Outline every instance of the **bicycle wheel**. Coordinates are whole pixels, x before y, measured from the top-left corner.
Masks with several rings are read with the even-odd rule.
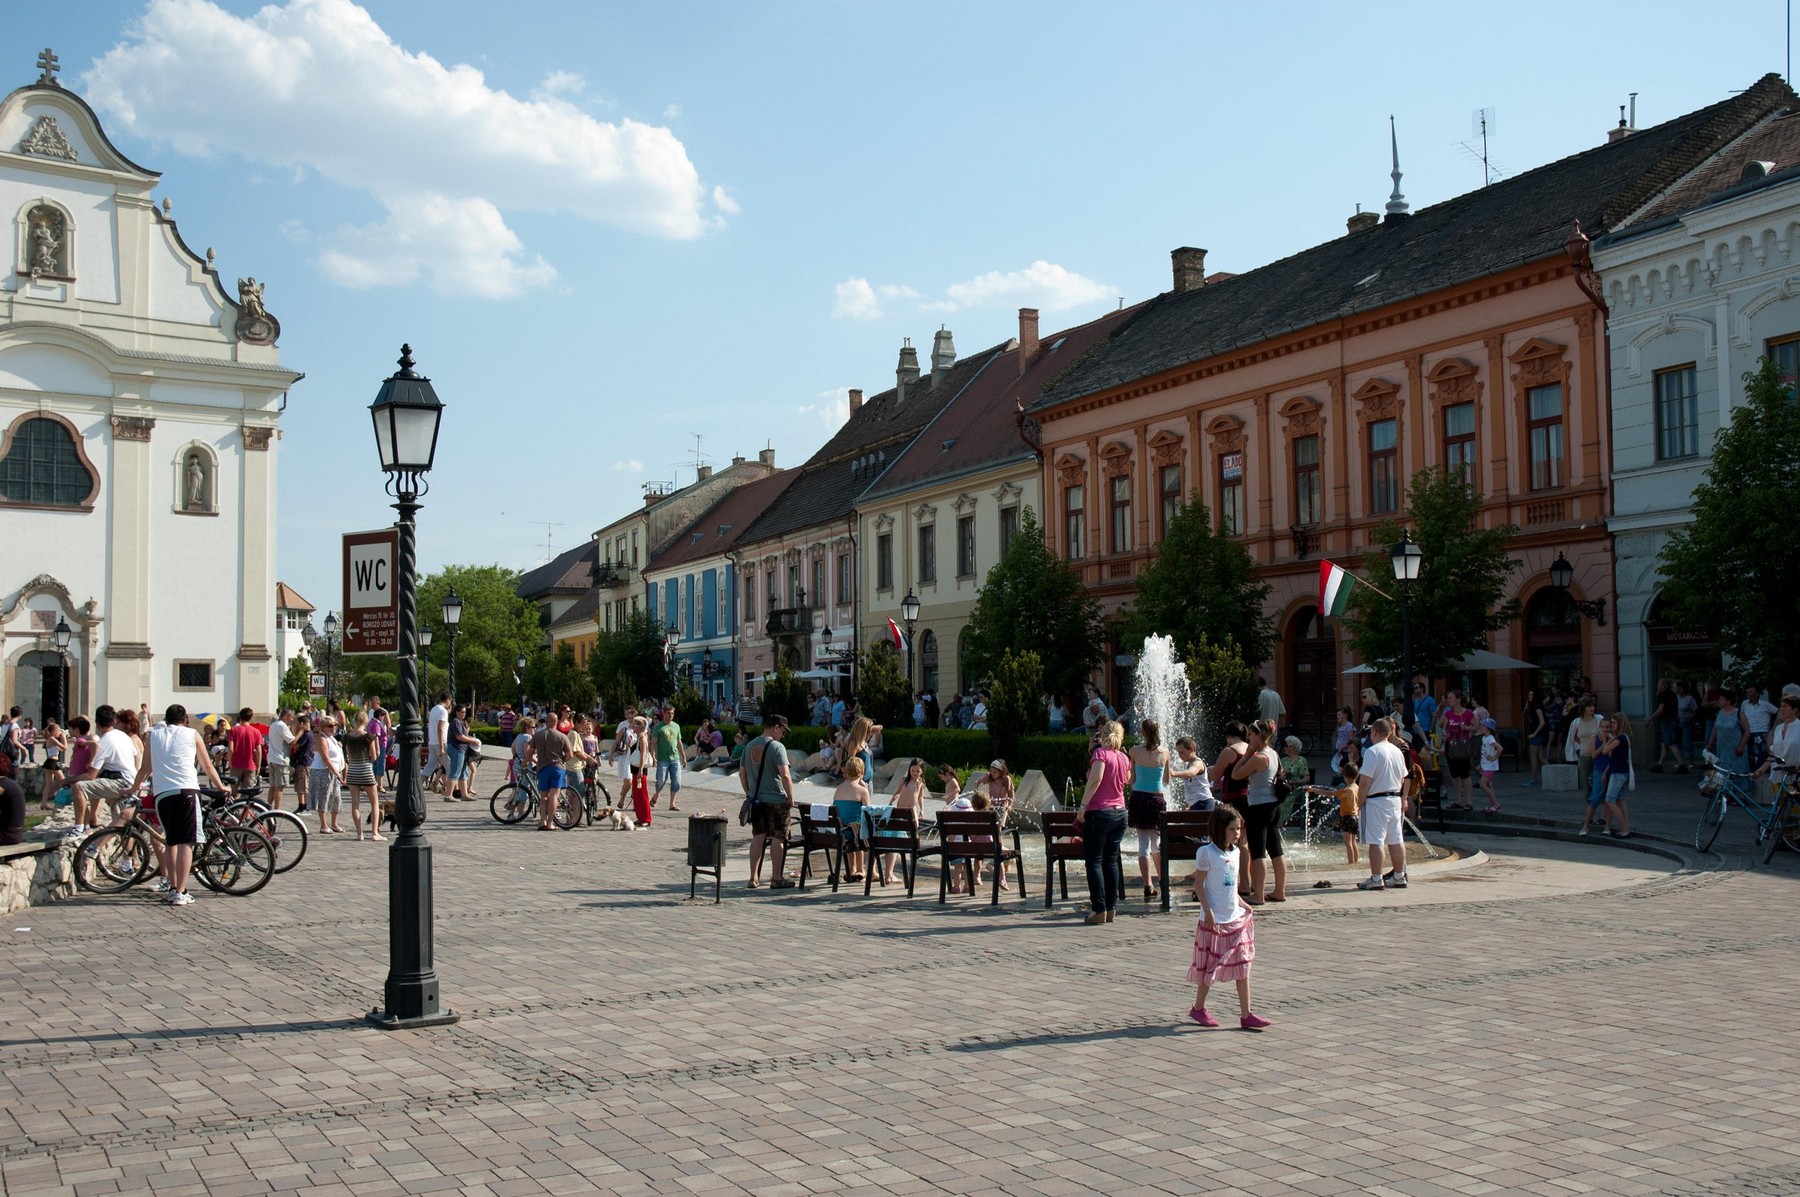
[[[234,896],[247,896],[261,889],[275,873],[275,854],[267,836],[249,827],[220,828],[211,832],[195,863],[195,872],[210,889]]]
[[[1726,813],[1726,799],[1722,791],[1705,799],[1706,803],[1695,831],[1694,844],[1698,851],[1708,851],[1716,839]]]
[[[1771,861],[1784,839],[1784,832],[1790,817],[1789,800],[1784,793],[1777,797],[1768,823],[1759,828],[1758,842],[1762,849],[1762,862],[1766,864]]]
[[[78,887],[89,892],[107,894],[122,892],[148,876],[155,868],[155,856],[147,840],[129,827],[109,827],[89,835],[78,845],[74,863],[74,877]]]
[[[580,793],[571,786],[560,791],[552,818],[556,826],[563,829],[571,829],[580,825],[584,810],[584,801]]]
[[[268,838],[275,853],[274,872],[279,873],[288,871],[297,865],[306,853],[309,841],[309,835],[304,821],[288,811],[269,810],[250,818],[245,825],[263,833]]]
[[[594,778],[590,782],[586,818],[588,825],[592,825],[596,811],[604,811],[615,808],[614,800],[609,790],[600,779]]]
[[[496,790],[490,798],[490,812],[495,819],[504,824],[516,824],[530,815],[535,809],[535,796],[528,791],[522,790],[517,783],[507,783]]]

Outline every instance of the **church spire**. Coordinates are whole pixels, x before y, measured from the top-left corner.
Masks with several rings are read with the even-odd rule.
[[[1402,173],[1399,164],[1394,117],[1390,114],[1390,134],[1392,157],[1391,177],[1393,181],[1393,190],[1384,209],[1389,220],[1409,214],[1409,206],[1401,190]]]

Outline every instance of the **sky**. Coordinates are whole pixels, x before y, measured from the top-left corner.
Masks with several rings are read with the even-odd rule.
[[[322,609],[339,605],[339,534],[391,523],[366,410],[406,341],[447,407],[419,533],[419,564],[537,565],[640,503],[644,484],[692,482],[696,450],[717,467],[772,445],[780,465],[799,464],[843,422],[847,389],[888,389],[903,336],[928,353],[934,331],[947,325],[963,356],[1016,335],[1018,307],[1040,307],[1045,333],[1169,289],[1171,248],[1205,247],[1208,271],[1244,272],[1340,234],[1356,207],[1379,210],[1389,195],[1389,114],[1397,121],[1404,192],[1415,209],[1482,185],[1472,112],[1491,108],[1490,162],[1511,175],[1599,144],[1634,90],[1641,127],[1671,119],[1787,69],[1785,0],[1721,0],[1706,7],[1714,54],[1693,54],[1693,6],[1649,0],[1583,34],[1566,3],[1338,5],[968,0],[941,3],[828,0],[638,4],[543,0],[506,5],[458,0],[65,0],[9,10],[10,88],[34,80],[37,49],[49,45],[124,154],[156,171],[187,243],[216,248],[221,276],[263,279],[285,366],[304,372],[280,424],[277,574]]]

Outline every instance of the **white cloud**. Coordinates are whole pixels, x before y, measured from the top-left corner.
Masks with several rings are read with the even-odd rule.
[[[897,299],[918,299],[920,294],[909,286],[888,284],[877,287],[871,285],[866,278],[857,277],[838,283],[835,288],[835,296],[832,317],[865,320],[878,319],[884,315],[883,301]]]
[[[627,119],[600,122],[572,102],[588,85],[574,72],[552,71],[527,100],[494,89],[472,65],[449,65],[399,46],[353,0],[287,0],[238,18],[210,0],[152,0],[128,36],[86,74],[87,98],[114,121],[197,157],[226,154],[324,177],[370,195],[388,212],[384,223],[324,237],[320,264],[332,278],[357,286],[400,284],[427,274],[441,291],[488,296],[512,295],[553,284],[556,270],[525,248],[504,222],[507,210],[549,212],[596,220],[629,232],[688,240],[719,226],[728,213],[703,184],[682,143],[670,130]]]
[[[645,470],[644,462],[634,459],[621,461],[614,461],[610,467],[613,472],[625,472],[640,473]]]
[[[887,315],[886,299],[916,299],[920,311],[946,314],[967,308],[1024,301],[1045,311],[1059,311],[1109,299],[1117,293],[1112,286],[1070,271],[1061,266],[1040,259],[1024,270],[1009,272],[989,272],[944,288],[944,298],[926,300],[912,287],[889,284],[874,286],[865,277],[852,278],[836,285],[833,317],[870,320]]]
[[[673,120],[678,119],[682,116],[683,112],[682,106],[677,103],[670,103],[665,109],[662,115],[665,120]]]
[[[714,204],[723,215],[730,216],[741,213],[741,205],[733,195],[722,185],[718,185],[713,188],[712,197]]]
[[[800,405],[796,409],[796,415],[817,419],[828,433],[835,433],[849,417],[848,396],[849,387],[840,387],[818,393],[817,403]]]

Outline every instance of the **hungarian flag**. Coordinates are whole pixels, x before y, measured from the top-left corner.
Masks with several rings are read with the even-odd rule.
[[[887,622],[897,651],[904,653],[908,650],[908,644],[905,635],[891,617]]]
[[[1319,607],[1322,612],[1331,616],[1341,616],[1348,608],[1350,596],[1355,578],[1340,567],[1328,561],[1321,561],[1319,576]]]

